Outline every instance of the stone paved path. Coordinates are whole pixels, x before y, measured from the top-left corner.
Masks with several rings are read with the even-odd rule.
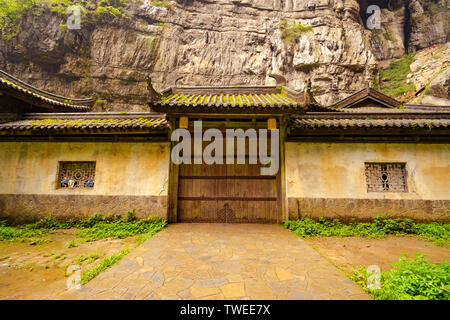
[[[67,292],[61,299],[369,299],[368,295],[296,235],[278,225],[238,224],[172,224],[126,256],[116,265],[107,270],[75,292]]]

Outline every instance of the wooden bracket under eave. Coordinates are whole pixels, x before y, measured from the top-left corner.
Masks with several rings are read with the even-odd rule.
[[[188,117],[182,116],[181,118],[180,116],[179,127],[179,128],[186,129],[188,129]]]
[[[276,130],[277,128],[277,123],[275,118],[270,118],[267,120],[267,124],[268,130]]]

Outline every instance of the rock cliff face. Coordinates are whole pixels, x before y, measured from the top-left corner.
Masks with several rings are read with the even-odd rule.
[[[161,90],[171,85],[179,78],[178,85],[253,85],[274,84],[269,73],[277,73],[286,77],[290,88],[302,91],[306,80],[311,78],[316,99],[323,104],[330,104],[364,86],[378,67],[377,59],[387,59],[400,56],[408,50],[415,50],[433,43],[446,42],[448,34],[448,11],[442,11],[440,5],[428,0],[391,0],[395,5],[385,5],[381,0],[383,30],[372,31],[365,28],[364,13],[369,3],[365,0],[313,0],[305,1],[283,0],[179,0],[175,1],[142,1],[129,3],[126,16],[95,24],[82,24],[81,30],[69,30],[60,26],[65,23],[65,18],[45,10],[39,15],[28,14],[22,20],[21,31],[9,40],[0,42],[0,68],[38,87],[66,95],[84,96],[95,95],[98,100],[94,111],[146,111],[145,100],[146,93],[145,76],[151,74],[156,89]],[[419,13],[429,1],[437,9],[428,15]]]

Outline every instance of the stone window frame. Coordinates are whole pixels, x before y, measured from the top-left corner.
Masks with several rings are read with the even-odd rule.
[[[408,193],[408,177],[407,166],[406,162],[395,162],[369,161],[365,161],[364,164],[364,173],[366,185],[366,191],[369,193]],[[370,178],[380,180],[376,182],[384,183],[381,181],[384,180],[389,184],[389,174],[390,173],[386,172],[387,175],[385,179],[382,178],[383,172],[380,172],[380,177],[375,177],[370,175],[368,171],[368,166],[400,166],[401,174],[401,179],[404,180],[393,184],[395,185],[401,185],[403,189],[390,189],[389,186],[387,190],[384,185],[376,187],[373,181],[368,181],[372,179]],[[393,177],[399,180],[399,177]],[[397,175],[399,173],[394,173]]]
[[[92,190],[95,188],[96,184],[95,178],[96,178],[97,165],[96,161],[71,161],[61,160],[63,161],[58,161],[58,167],[56,181],[56,189],[61,190]],[[78,164],[84,164],[91,165],[94,167],[90,170],[93,170],[93,179],[91,177],[91,183],[93,181],[92,187],[81,186],[62,186],[62,174],[63,166],[66,164]]]

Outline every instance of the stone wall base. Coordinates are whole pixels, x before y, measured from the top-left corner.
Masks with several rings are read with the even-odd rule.
[[[167,196],[115,196],[93,195],[52,195],[30,194],[25,195],[19,194],[0,194],[0,219],[6,219],[11,222],[16,223],[21,223],[32,222],[41,219],[47,215],[51,215],[61,220],[76,219],[82,219],[90,216],[95,213],[126,216],[127,211],[134,210],[135,214],[138,218],[143,218],[156,215],[167,220]]]
[[[348,221],[353,218],[358,221],[367,221],[372,220],[375,215],[384,215],[392,217],[412,218],[417,221],[424,222],[450,222],[450,200],[402,200],[380,199],[349,199],[327,198],[296,198],[290,197],[288,200],[288,208],[289,220],[295,220],[301,217],[317,218],[321,217],[328,218],[337,218],[343,221]]]

